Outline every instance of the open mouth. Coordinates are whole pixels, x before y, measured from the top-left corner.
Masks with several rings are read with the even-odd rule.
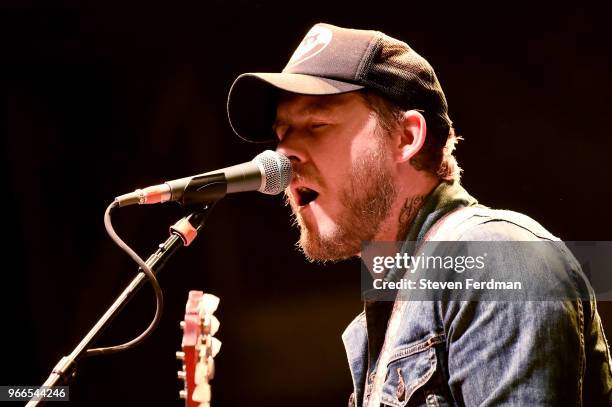
[[[305,206],[316,200],[319,195],[319,193],[309,188],[304,187],[300,187],[296,189],[297,202],[298,206]]]

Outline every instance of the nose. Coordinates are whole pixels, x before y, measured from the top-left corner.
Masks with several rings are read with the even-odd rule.
[[[302,164],[307,161],[307,151],[303,142],[297,132],[292,132],[290,131],[285,134],[277,145],[276,152],[284,155],[289,158],[293,165],[300,163]]]

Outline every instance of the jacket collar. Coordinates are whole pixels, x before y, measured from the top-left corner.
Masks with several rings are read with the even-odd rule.
[[[364,389],[369,371],[373,369],[383,344],[385,335],[386,327],[392,308],[393,303],[388,301],[384,303],[372,301],[366,301],[364,305],[364,311],[352,321],[343,333],[342,338],[347,355],[353,383],[355,405],[360,406],[362,402]],[[441,182],[429,195],[418,212],[407,234],[405,241],[420,244],[428,230],[441,218],[446,214],[460,207],[476,205],[477,201],[457,182]],[[399,276],[387,275],[384,279],[389,280]]]

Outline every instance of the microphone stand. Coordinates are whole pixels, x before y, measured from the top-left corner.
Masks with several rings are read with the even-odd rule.
[[[42,387],[53,386],[66,383],[76,375],[76,364],[83,356],[87,356],[86,351],[90,346],[110,324],[113,319],[132,298],[146,280],[145,272],[140,271],[98,321],[68,356],[63,356],[54,368]],[[203,226],[214,203],[206,204],[180,220],[170,228],[170,237],[145,261],[156,276],[168,259],[181,247],[189,245]],[[27,403],[26,407],[41,406],[45,401],[44,399],[32,400]]]

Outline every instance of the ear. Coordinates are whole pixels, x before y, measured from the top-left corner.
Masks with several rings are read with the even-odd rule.
[[[399,138],[396,150],[396,162],[407,162],[418,153],[424,144],[427,132],[425,118],[418,110],[410,110],[404,113],[403,121],[398,132],[398,136]]]

